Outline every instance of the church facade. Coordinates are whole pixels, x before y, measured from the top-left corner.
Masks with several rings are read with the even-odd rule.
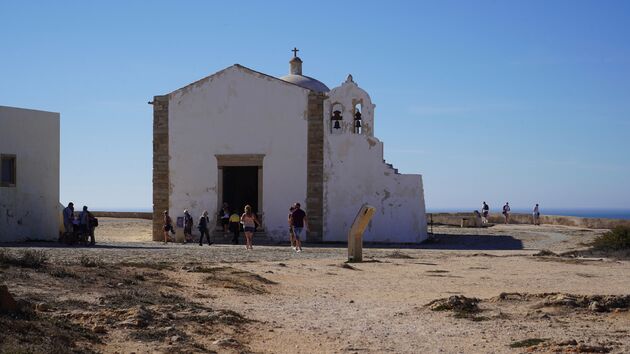
[[[364,237],[366,242],[413,243],[426,239],[426,220],[422,176],[401,174],[383,159],[383,143],[374,137],[374,105],[366,92],[358,86],[350,75],[339,87],[331,89],[317,80],[302,74],[302,60],[294,55],[290,62],[290,75],[278,78],[236,64],[168,94],[154,97],[153,188],[153,240],[162,240],[162,212],[167,209],[175,221],[187,208],[196,219],[205,209],[214,217],[213,226],[224,203],[240,214],[244,205],[249,204],[262,222],[266,237],[275,241],[288,240],[287,216],[290,205],[298,201],[307,213],[310,227],[307,236],[308,242],[331,242],[346,241],[349,229],[360,207],[366,202],[377,209]]]

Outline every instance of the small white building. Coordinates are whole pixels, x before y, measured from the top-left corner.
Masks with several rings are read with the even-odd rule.
[[[30,240],[54,240],[58,239],[59,223],[59,173],[60,151],[60,122],[59,113],[0,106],[0,242],[10,242]]]
[[[167,209],[174,220],[188,208],[196,218],[206,209],[215,219],[224,201],[241,214],[244,205],[250,204],[262,220],[266,236],[274,240],[288,240],[287,214],[291,203],[300,202],[308,215],[310,227],[307,240],[311,242],[329,242],[346,241],[348,231],[360,207],[366,202],[378,209],[364,236],[367,242],[408,243],[422,242],[427,236],[422,176],[401,174],[383,159],[383,143],[374,136],[374,105],[366,92],[358,86],[350,75],[339,87],[329,90],[324,83],[302,74],[302,60],[295,55],[290,61],[290,74],[279,79],[236,64],[166,95],[154,97],[153,189],[154,211],[154,240],[162,240],[162,212]]]

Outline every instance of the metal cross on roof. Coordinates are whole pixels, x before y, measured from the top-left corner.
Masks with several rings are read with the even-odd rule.
[[[294,57],[297,57],[297,52],[299,51],[295,46],[293,50],[292,48],[292,52],[294,53]]]

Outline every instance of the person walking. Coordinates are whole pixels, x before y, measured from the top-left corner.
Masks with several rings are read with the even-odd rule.
[[[213,244],[214,243],[210,240],[209,229],[209,221],[208,212],[204,211],[199,220],[198,226],[199,232],[200,230],[199,246],[203,246],[203,239],[204,235],[206,236],[208,243],[209,246]]]
[[[506,203],[503,207],[503,209],[502,214],[504,215],[505,223],[505,224],[509,224],[510,211],[510,207],[508,202],[506,202]]]
[[[534,225],[540,225],[540,219],[539,204],[536,204],[534,208],[533,209],[533,221]]]
[[[253,249],[252,241],[255,230],[255,226],[260,224],[257,219],[255,214],[253,213],[250,205],[245,205],[244,212],[241,216],[241,223],[243,224],[246,241],[246,249]]]
[[[240,227],[240,217],[235,210],[230,216],[229,219],[230,225],[229,225],[233,234],[232,240],[232,244],[237,245],[238,245],[239,239]]]
[[[184,233],[185,239],[184,237],[184,242],[192,242],[193,239],[192,236],[193,219],[191,215],[187,209],[185,209],[184,212]]]
[[[482,224],[487,224],[488,222],[489,208],[488,204],[484,201],[482,207],[482,214],[481,212],[482,218]]]
[[[302,210],[299,202],[295,202],[294,209],[291,214],[290,223],[293,227],[295,238],[296,252],[302,252],[301,242],[302,234],[304,230],[308,231],[308,221],[306,213]]]
[[[163,222],[164,240],[164,244],[168,243],[169,239],[169,231],[173,234],[175,233],[173,227],[172,223],[172,219],[169,215],[168,211],[166,210],[164,211],[163,212]]]
[[[295,207],[294,205],[289,208],[288,220],[289,234],[291,246],[293,250],[296,250],[295,241],[295,236],[294,229],[292,224],[291,219],[292,214],[295,209]]]

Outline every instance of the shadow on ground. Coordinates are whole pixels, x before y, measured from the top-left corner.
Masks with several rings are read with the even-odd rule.
[[[363,248],[371,249],[417,249],[472,250],[520,250],[524,248],[522,241],[511,236],[503,235],[464,235],[442,234],[433,234],[430,239],[422,243],[376,243],[364,242]],[[190,247],[196,246],[197,242],[185,244],[171,243],[167,246],[159,242],[146,241],[148,242],[114,242],[98,243],[94,246],[74,245],[68,245],[56,242],[36,242],[4,243],[1,247],[12,248],[84,248],[107,249],[170,249],[174,246]],[[347,244],[343,242],[325,243],[312,243],[304,242],[304,247],[331,249],[347,248]],[[289,242],[262,242],[258,243],[254,240],[255,246],[288,246]],[[231,244],[224,240],[216,240],[215,245],[226,245]]]
[[[522,241],[510,236],[486,235],[463,235],[441,234],[434,234],[432,239],[420,245],[419,248],[424,249],[439,249],[462,250],[520,250],[524,248]]]

